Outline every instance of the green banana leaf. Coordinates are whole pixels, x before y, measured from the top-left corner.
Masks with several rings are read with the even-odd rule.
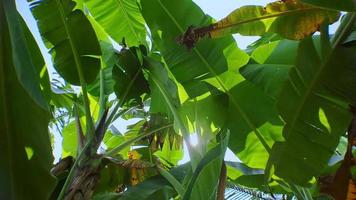
[[[253,42],[246,47],[245,52],[246,52],[250,55],[255,49],[263,45],[276,41],[283,39],[282,37],[278,36],[278,34],[274,33],[266,33],[262,35],[261,35],[259,39]]]
[[[295,61],[297,53],[298,43],[299,42],[286,40],[280,40],[282,41],[277,41],[266,44],[259,47],[254,50],[251,55],[252,61],[244,67],[240,68],[240,72],[244,77],[255,85],[260,88],[269,96],[275,100],[278,96],[283,84],[287,79],[289,70],[294,66]]]
[[[48,47],[54,61],[54,66],[58,73],[68,82],[75,85],[79,85],[83,81],[89,84],[95,80],[100,69],[100,58],[101,53],[100,46],[94,31],[89,21],[80,9],[75,9],[75,3],[71,0],[42,0],[38,1],[34,1],[30,4],[32,12],[37,22],[40,32]],[[81,76],[84,80],[79,80]]]
[[[147,94],[150,92],[148,83],[144,76],[143,71],[143,64],[140,60],[140,55],[142,61],[142,55],[140,49],[136,47],[132,47],[129,49],[122,49],[118,56],[118,63],[113,69],[113,78],[115,82],[114,89],[118,99],[124,102],[121,103],[129,102],[135,99],[139,103],[143,101],[140,96],[146,93]]]
[[[213,95],[205,96],[200,98],[196,98],[192,100],[188,100],[183,103],[179,109],[181,115],[186,127],[189,127],[189,131],[196,134],[197,139],[198,143],[194,147],[203,155],[207,152],[209,141],[215,137],[218,130],[218,126],[217,128],[216,125],[221,125],[225,123],[227,119],[227,112],[228,96],[224,94],[211,94]]]
[[[106,131],[104,138],[103,137],[103,142],[107,147],[107,151],[108,151],[118,146],[124,142],[125,142],[125,137],[120,133],[113,133],[109,131],[107,133]]]
[[[154,93],[153,100],[155,100],[154,98],[160,98],[164,99],[162,106],[168,107],[164,111],[168,111],[172,117],[173,115],[175,129],[180,131],[188,147],[188,150],[190,157],[193,170],[195,169],[200,159],[200,155],[191,147],[189,136],[190,132],[183,122],[182,117],[179,112],[179,107],[180,103],[178,100],[178,95],[175,89],[176,87],[175,83],[170,79],[166,70],[166,69],[162,63],[150,57],[145,57],[144,61],[145,65],[150,73],[150,86],[155,93]],[[159,110],[153,110],[153,112],[157,112]]]
[[[44,60],[38,46],[31,33],[27,27],[24,21],[17,11],[15,3],[12,1],[4,1],[4,10],[6,14],[6,20],[11,23],[8,23],[12,48],[12,53],[14,66],[18,77],[20,82],[29,94],[35,101],[39,105],[44,109],[48,110],[48,98],[50,91],[49,81]]]
[[[256,87],[249,87],[249,90],[244,90],[245,86],[238,87],[239,84],[244,84],[244,78],[238,73],[238,69],[247,63],[249,58],[244,52],[237,48],[236,44],[231,36],[212,40],[204,40],[190,51],[177,44],[176,37],[184,33],[185,29],[192,25],[205,25],[210,23],[212,19],[204,14],[194,3],[188,0],[148,0],[142,2],[143,15],[151,30],[155,42],[164,58],[170,70],[178,82],[181,83],[188,94],[191,98],[196,97],[207,92],[214,93],[225,92],[228,97],[228,104],[225,102],[218,102],[226,107],[230,106],[230,109],[226,108],[228,112],[221,116],[215,116],[223,118],[230,114],[229,122],[214,125],[221,128],[229,124],[228,128],[232,128],[235,124],[239,123],[241,128],[235,128],[240,132],[231,131],[229,146],[234,152],[244,156],[239,158],[244,162],[256,160],[258,165],[249,167],[264,168],[268,157],[268,153],[274,141],[280,140],[280,136],[274,137],[282,132],[276,127],[281,126],[281,122],[277,120],[272,120],[272,126],[270,122],[260,130],[260,129],[266,121],[266,117],[259,118],[254,111],[249,110],[251,106],[246,106],[245,102],[241,102],[241,97],[248,94],[253,97],[264,95],[255,101],[260,109],[269,111],[271,115],[276,114],[275,108],[267,96]],[[245,147],[241,144],[246,142],[247,138],[247,143],[256,147],[251,147],[265,150],[256,153],[249,151],[252,154],[242,153]],[[258,162],[261,158],[264,162]],[[237,89],[230,90],[236,86]],[[238,145],[234,142],[240,141]],[[241,94],[238,90],[243,90]],[[168,19],[163,21],[162,18]],[[255,141],[257,136],[258,142]],[[275,115],[272,119],[276,119]],[[241,96],[234,96],[237,94]]]
[[[104,143],[107,147],[106,151],[109,152],[114,149],[120,147],[120,150],[116,153],[110,156],[115,156],[116,154],[120,154],[120,157],[128,159],[128,153],[131,149],[131,145],[143,145],[139,143],[138,144],[137,138],[142,137],[139,135],[143,133],[143,128],[142,128],[146,122],[145,120],[141,120],[136,123],[128,126],[127,127],[128,131],[122,134],[120,133],[111,133],[109,130],[105,135],[103,141]],[[129,142],[133,140],[137,140],[131,143]],[[141,138],[139,141],[143,140]],[[124,145],[123,147],[121,146]]]
[[[103,1],[91,0],[84,0],[85,6],[89,9],[90,13],[95,19],[103,28],[116,42],[121,43],[125,38],[125,42],[129,47],[147,43],[146,42],[146,33],[145,22],[141,14],[137,0],[107,0]]]
[[[301,185],[307,185],[313,176],[318,176],[327,165],[328,161],[333,154],[334,150],[338,144],[340,136],[345,133],[350,122],[351,118],[348,108],[347,102],[355,103],[355,95],[350,90],[352,86],[356,86],[352,78],[355,74],[354,68],[356,65],[354,57],[355,48],[348,48],[337,46],[322,61],[311,38],[308,38],[300,43],[295,67],[290,70],[288,80],[284,85],[277,103],[280,114],[286,123],[283,132],[286,141],[276,143],[273,147],[270,162],[276,175],[288,181]]]
[[[103,81],[104,95],[107,96],[108,96],[114,92],[114,88],[115,82],[113,78],[113,70],[114,66],[110,66],[112,67],[108,67],[101,69],[101,71],[96,79],[92,84],[88,85],[88,92],[92,95],[96,97],[99,97],[100,95],[100,73],[104,74],[103,75]]]
[[[146,64],[148,68],[152,75],[155,75],[164,86],[164,88],[160,88],[154,81],[151,77],[150,80],[151,99],[150,110],[150,114],[160,113],[165,115],[170,118],[174,117],[172,112],[170,108],[170,104],[176,109],[178,109],[180,105],[178,94],[178,89],[176,83],[169,77],[168,72],[165,67],[164,63],[160,63],[152,56]],[[164,96],[163,90],[165,90],[169,99],[168,103]]]
[[[215,41],[205,40],[198,44],[196,48],[192,49],[191,51],[187,51],[184,46],[177,45],[177,36],[184,34],[184,32],[189,26],[204,25],[210,24],[212,19],[204,14],[200,8],[192,2],[188,0],[179,1],[177,0],[170,1],[166,0],[148,0],[141,2],[143,15],[147,23],[150,28],[155,45],[157,45],[169,68],[177,81],[182,84],[188,94],[191,98],[201,95],[211,90],[211,87],[204,80],[221,74],[229,70],[235,70],[247,63],[249,58],[244,52],[237,48],[235,43],[232,37],[220,38]]]
[[[76,121],[72,121],[63,128],[62,133],[62,139],[63,137],[62,144],[62,158],[69,157],[67,156],[72,156],[74,159],[77,155],[77,152],[79,144],[78,141],[78,133]],[[80,120],[83,131],[84,134],[85,132],[85,123],[82,123],[86,120]]]
[[[229,143],[229,147],[233,152],[237,154],[238,158],[251,168],[265,168],[271,150],[271,146],[277,141],[283,141],[282,132],[283,123],[279,117],[275,105],[275,101],[269,97],[261,90],[247,81],[243,81],[234,87],[229,91],[234,99],[229,101],[226,126],[231,131],[231,135]],[[240,109],[242,108],[246,110],[242,116]],[[233,101],[236,101],[240,107],[236,106]],[[257,127],[254,130],[253,127]]]
[[[174,138],[174,140],[170,139],[173,137],[169,135],[167,135],[163,143],[163,147],[154,153],[154,155],[161,159],[161,162],[166,165],[177,165],[179,161],[183,159],[184,153],[183,148],[181,142],[183,141]]]
[[[111,43],[110,42],[101,40],[100,43],[102,53],[101,66],[101,70],[94,82],[88,85],[88,92],[92,95],[96,97],[100,97],[100,73],[102,73],[103,77],[103,82],[104,94],[107,96],[114,92],[114,81],[112,75],[113,68],[116,63],[117,63],[118,57]]]
[[[344,134],[348,123],[347,105],[341,105],[340,111],[334,108],[337,112],[332,115],[340,116],[340,124],[336,123],[329,125],[329,120],[335,119],[327,115],[324,108],[335,107],[335,104],[324,103],[313,96],[318,94],[322,98],[333,97],[323,101],[336,101],[333,95],[338,95],[345,98],[350,102],[354,102],[354,95],[350,91],[354,84],[351,78],[354,74],[351,66],[354,66],[352,58],[352,49],[338,47],[331,56],[330,54],[323,65],[320,60],[320,55],[323,51],[318,36],[312,41],[297,50],[296,42],[287,41],[273,42],[258,48],[252,53],[253,60],[260,64],[252,63],[240,69],[240,71],[245,77],[268,93],[273,97],[283,101],[284,105],[279,102],[279,107],[283,117],[287,123],[284,135],[293,135],[293,141],[282,143],[285,149],[274,147],[275,151],[271,159],[277,162],[281,167],[277,170],[277,174],[283,171],[282,177],[294,181],[297,179],[299,184],[306,184],[309,179],[313,176],[317,176],[325,166],[333,151],[340,135]],[[315,66],[323,67],[325,64],[324,71],[313,81],[327,81],[326,87],[334,93],[325,95],[309,90],[311,97],[306,96],[304,100],[303,107],[296,102],[295,98],[300,99],[299,95],[288,96],[293,89],[298,89],[306,87],[306,83],[300,83],[299,79],[310,78],[312,73],[316,73]],[[290,130],[286,115],[292,118],[293,114],[300,115],[297,119],[304,122],[296,122],[294,130]],[[282,66],[284,71],[292,69],[289,79],[295,80],[288,87],[281,84],[284,79],[289,77],[284,73],[276,73],[281,71]],[[333,135],[320,137],[320,141],[316,142],[318,130],[322,134],[322,127],[326,127],[334,131]],[[299,55],[296,69],[300,68],[300,72],[295,74],[293,66],[296,59],[292,55]],[[311,139],[295,138],[297,133],[301,135],[307,135]],[[292,159],[298,158],[299,162],[297,167],[294,163],[290,165]],[[315,136],[312,136],[309,130],[313,125],[315,129]],[[294,112],[298,105],[304,114]],[[305,169],[307,165],[309,175],[301,176],[302,171],[305,175]],[[319,111],[313,111],[312,106],[320,107]],[[338,70],[332,70],[333,66],[339,66]],[[315,98],[318,100],[310,101],[308,98]],[[309,160],[300,163],[299,161],[305,159]],[[328,109],[328,113],[333,111],[333,109]],[[326,143],[323,145],[317,146],[320,143]],[[300,148],[306,149],[300,152]],[[281,95],[279,91],[283,88]],[[308,61],[312,63],[307,65]],[[277,152],[278,151],[283,151],[283,153]],[[336,106],[340,103],[336,102]],[[311,170],[309,166],[313,166]],[[324,151],[319,150],[324,148]],[[294,172],[290,171],[293,168]]]
[[[48,112],[38,105],[38,99],[29,94],[29,90],[39,86],[34,83],[29,87],[24,88],[22,84],[28,80],[21,80],[27,76],[18,76],[18,70],[22,71],[21,73],[27,72],[33,75],[33,62],[32,60],[27,67],[13,61],[15,59],[28,59],[31,54],[37,59],[40,53],[36,47],[28,44],[33,44],[34,40],[26,26],[21,22],[20,15],[16,12],[14,1],[0,1],[0,97],[0,178],[0,199],[48,199],[55,183],[53,178],[49,173],[53,160],[48,130],[48,125],[50,116]],[[19,33],[14,34],[12,29],[15,26],[24,32],[29,38],[16,39],[11,37],[17,37]],[[23,41],[28,45],[26,49],[19,50],[18,48]],[[8,12],[12,12],[11,16],[7,16]],[[33,94],[40,91],[36,89]],[[9,23],[14,23],[11,28]],[[31,49],[34,52],[26,52]],[[14,42],[19,42],[15,46]],[[39,74],[35,74],[35,78]],[[11,9],[6,11],[4,9]]]

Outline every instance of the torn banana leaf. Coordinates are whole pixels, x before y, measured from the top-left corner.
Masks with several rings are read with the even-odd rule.
[[[300,40],[310,35],[319,30],[320,25],[324,23],[330,24],[336,21],[339,17],[339,12],[327,10],[301,3],[295,0],[288,0],[286,1],[279,1],[267,4],[265,7],[261,6],[255,6],[251,5],[241,7],[235,10],[226,17],[215,23],[205,27],[195,28],[190,27],[180,39],[181,43],[191,47],[195,43],[202,37],[207,36],[214,38],[220,37],[235,33],[247,36],[257,36],[269,32],[276,33],[285,38],[295,40]]]

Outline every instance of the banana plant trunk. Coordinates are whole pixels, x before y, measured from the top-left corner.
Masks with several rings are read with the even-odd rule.
[[[93,156],[95,157],[88,157],[90,158],[82,161],[83,162],[79,162],[84,164],[79,164],[74,170],[74,176],[67,191],[66,191],[64,199],[67,200],[80,200],[91,199],[93,192],[98,181],[100,177],[101,163],[101,157],[97,155]]]
[[[96,153],[102,140],[104,135],[105,129],[106,116],[108,111],[106,110],[103,114],[95,130],[95,133],[93,138],[87,140],[85,145],[80,152],[70,171],[62,188],[62,190],[58,197],[59,200],[65,199],[66,200],[78,200],[91,199],[96,185],[100,177],[100,171],[104,165],[102,161],[103,156]],[[79,133],[82,132],[80,129]]]

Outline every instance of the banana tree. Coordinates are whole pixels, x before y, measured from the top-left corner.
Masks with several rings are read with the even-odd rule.
[[[27,0],[37,24],[43,42],[52,58],[53,70],[47,70],[37,43],[17,10],[14,0],[0,0],[0,90],[3,95],[0,99],[1,155],[0,197],[6,199],[224,199],[225,187],[231,186],[246,191],[258,190],[265,193],[295,196],[301,199],[311,199],[325,193],[337,199],[342,199],[353,193],[351,168],[354,125],[349,107],[355,104],[355,57],[356,7],[352,0],[337,4],[332,1],[289,0],[273,2],[263,6],[250,5],[238,8],[220,21],[215,21],[190,0],[151,0],[139,1],[117,0]],[[48,125],[53,135],[62,137],[60,161],[52,166],[51,142]],[[231,35],[237,33],[248,36],[262,36],[246,50],[239,49]],[[237,162],[223,161],[228,148],[241,160]],[[327,26],[339,20],[341,24],[335,34],[329,34]],[[60,75],[61,80],[49,79],[48,73]],[[184,153],[190,157],[185,164],[180,163]],[[191,142],[194,135],[198,144]]]

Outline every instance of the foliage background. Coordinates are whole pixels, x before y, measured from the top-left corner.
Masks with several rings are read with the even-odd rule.
[[[115,92],[119,100],[115,108],[131,109],[134,104],[134,113],[129,112],[126,116],[141,115],[143,120],[130,127],[131,131],[126,135],[107,133],[104,139],[106,146],[112,138],[119,140],[106,153],[98,155],[96,152],[105,131],[114,116],[111,112],[108,122],[104,111],[106,87],[101,81],[106,83],[104,72],[111,69],[102,69],[100,73],[100,97],[98,102],[90,96],[96,105],[88,104],[86,83],[81,75],[81,65],[92,66],[98,73],[99,65],[86,65],[83,60],[96,60],[99,53],[99,44],[94,38],[94,30],[90,26],[79,28],[77,19],[90,24],[81,11],[64,13],[64,9],[72,9],[70,1],[51,1],[43,0],[32,7],[43,37],[58,48],[67,45],[71,48],[55,51],[54,60],[56,69],[69,81],[78,83],[78,70],[83,97],[82,101],[73,94],[71,105],[67,106],[72,122],[63,129],[63,156],[71,155],[78,156],[58,197],[62,198],[68,187],[80,187],[71,191],[78,192],[83,184],[75,184],[95,181],[97,174],[86,179],[86,174],[96,173],[108,158],[119,166],[127,165],[126,161],[143,163],[130,163],[131,177],[137,167],[150,168],[153,164],[151,148],[156,151],[163,134],[174,133],[173,126],[178,129],[189,146],[190,132],[203,133],[201,143],[195,148],[188,148],[191,157],[189,181],[181,184],[181,178],[164,170],[175,165],[156,165],[158,171],[183,199],[204,197],[209,198],[215,195],[214,187],[227,178],[222,159],[227,145],[250,167],[260,169],[266,167],[264,179],[243,180],[244,176],[248,179],[253,175],[236,166],[242,173],[229,180],[246,186],[259,183],[258,187],[271,191],[268,185],[296,195],[310,195],[303,186],[308,186],[315,176],[320,175],[331,155],[341,154],[334,151],[340,136],[344,136],[351,117],[347,105],[356,101],[352,91],[354,83],[354,61],[351,56],[354,38],[350,38],[351,42],[343,44],[343,39],[352,31],[355,15],[346,15],[346,25],[342,25],[330,44],[326,27],[320,24],[325,19],[331,24],[339,13],[297,3],[293,0],[280,1],[266,7],[254,6],[237,10],[229,18],[244,26],[231,25],[227,20],[210,25],[211,19],[190,1],[147,0],[141,2],[143,15],[151,31],[154,51],[149,52],[149,57],[144,49],[135,47],[117,52],[117,64],[112,73],[115,80]],[[249,56],[236,47],[231,36],[212,40],[204,39],[190,52],[175,43],[177,35],[183,34],[186,27],[198,23],[200,27],[189,28],[180,41],[189,45],[190,33],[198,39],[204,35],[195,36],[201,30],[207,31],[210,36],[219,36],[219,26],[227,26],[228,36],[233,27],[244,34],[262,34],[269,26],[271,31],[294,40],[319,30],[323,33],[320,37],[308,37],[300,42],[284,40],[263,45],[252,51],[252,46],[247,51],[253,55],[248,63]],[[43,99],[38,96],[38,88],[20,75],[24,75],[32,79],[37,77],[22,73],[29,67],[23,61],[27,59],[30,64],[39,55],[32,56],[36,51],[25,51],[18,46],[35,47],[29,45],[31,38],[19,37],[14,27],[18,27],[22,34],[28,34],[19,21],[13,5],[7,1],[5,12],[10,21],[11,47],[6,39],[1,49],[12,48],[14,53],[14,66],[18,67],[21,81],[36,101]],[[33,22],[24,3],[19,1],[20,7],[41,46],[42,53],[47,57],[48,67],[53,68]],[[122,152],[122,157],[116,154],[134,141],[150,147],[138,154]],[[76,127],[81,138],[80,123],[84,125],[87,139],[86,146],[76,145],[74,132]],[[104,39],[100,38],[104,49],[103,60],[110,62],[111,49],[107,52]],[[143,108],[151,101],[142,102],[141,98],[146,99],[148,91],[152,91],[150,113]],[[167,124],[165,133],[153,129],[165,120],[175,123]],[[56,131],[52,130],[55,134],[55,152],[59,155],[61,140]],[[258,21],[248,24],[248,16],[240,14],[246,9]],[[99,77],[95,85],[91,85],[91,92],[98,96]],[[92,14],[97,7],[89,4],[96,1],[88,0],[86,5]],[[54,32],[47,19],[55,21],[53,26],[65,32]],[[2,63],[3,75],[7,65],[13,66],[9,59]],[[11,92],[2,86],[5,95],[3,99],[11,98]],[[141,181],[132,177],[129,187]],[[87,187],[83,191],[90,196],[93,188]],[[53,81],[61,82],[54,73],[50,73]],[[106,31],[116,31],[113,25],[105,27]],[[130,195],[138,187],[133,187],[123,196]],[[181,136],[175,135],[178,139],[169,137],[169,141],[180,141]],[[79,118],[78,109],[85,112],[85,117]],[[158,112],[166,112],[167,118],[160,118]],[[91,34],[79,36],[85,28]],[[84,75],[93,74],[91,68],[87,68]],[[149,186],[150,179],[142,183],[142,187]],[[76,51],[88,47],[91,52]],[[281,5],[287,6],[287,10],[279,11]],[[293,13],[294,19],[282,15]],[[208,90],[210,94],[195,98]],[[28,159],[33,155],[25,148]],[[147,163],[138,158],[146,155]],[[168,193],[175,192],[168,184]],[[292,25],[294,29],[285,29],[286,25]],[[178,92],[181,99],[184,103],[179,105]],[[98,122],[94,132],[93,120]],[[4,30],[3,38],[10,38]],[[57,67],[65,62],[65,69]],[[120,128],[124,128],[127,123],[120,123]],[[271,16],[280,16],[274,22]],[[6,77],[3,86],[10,83]],[[229,140],[229,131],[235,134]],[[220,4],[225,8],[237,7]],[[354,133],[351,125],[348,133]],[[200,183],[204,183],[207,188],[202,188]],[[335,65],[342,67],[335,71]],[[153,140],[147,139],[153,133]],[[72,87],[76,92],[80,87]],[[57,56],[63,62],[58,63]],[[228,173],[229,178],[235,174]],[[55,13],[49,16],[46,12]],[[239,39],[247,43],[245,38]],[[9,57],[5,50],[5,58]],[[172,80],[178,81],[177,86]],[[39,102],[41,106],[47,105]],[[193,98],[184,102],[189,97]]]
[[[235,9],[242,6],[247,5],[265,5],[268,3],[273,2],[273,0],[226,0],[219,1],[213,0],[193,0],[205,13],[211,16],[216,20],[220,20]],[[44,45],[37,27],[36,22],[31,13],[29,9],[28,2],[24,0],[16,0],[19,12],[24,18],[35,38],[37,43],[38,44],[43,55],[47,66],[49,70],[53,68],[51,57]],[[242,36],[238,34],[233,34],[239,48],[244,49],[250,44],[259,38],[259,36]],[[62,143],[62,139],[60,135],[55,129],[50,132],[54,133],[54,140],[55,144],[53,153],[55,158],[54,162],[57,162],[61,156],[62,151],[61,147]],[[126,126],[134,123],[138,121],[134,120],[128,120],[130,121],[121,120],[120,123],[116,123],[116,128],[121,132],[126,132]],[[236,161],[238,160],[234,154],[229,150],[226,153],[225,159],[232,161]],[[336,22],[329,27],[331,34],[335,32],[336,28],[339,26],[340,22]],[[184,156],[181,163],[186,163],[189,159],[189,155],[188,157],[186,146],[184,146]],[[192,138],[193,144],[198,139],[193,134]],[[56,76],[56,74],[50,73],[50,77]],[[115,48],[119,49],[120,48],[117,44]]]

